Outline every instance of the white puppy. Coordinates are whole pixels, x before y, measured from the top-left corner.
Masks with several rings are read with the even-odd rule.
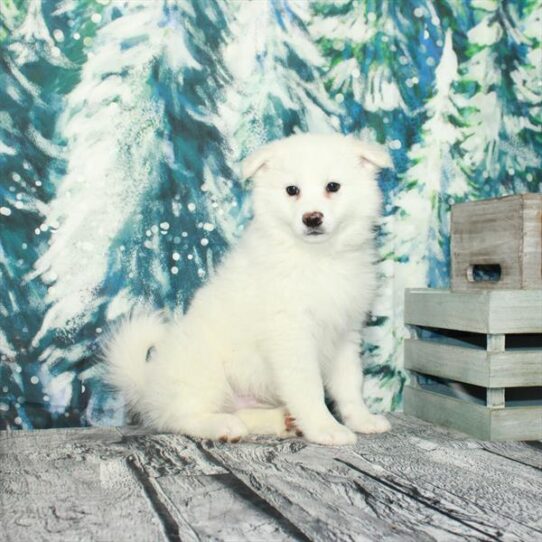
[[[198,437],[235,441],[250,433],[288,434],[293,422],[310,442],[339,446],[355,442],[355,432],[369,433],[386,431],[391,427],[384,417],[371,414],[362,399],[362,370],[359,351],[361,327],[375,290],[372,229],[381,203],[375,177],[379,168],[391,165],[386,150],[341,135],[295,135],[269,144],[248,157],[243,164],[243,177],[254,179],[254,217],[237,246],[227,255],[214,277],[197,292],[186,316],[165,324],[158,314],[144,314],[127,321],[113,337],[107,348],[110,381],[123,392],[130,409],[139,413],[145,423],[159,430],[174,431]],[[324,388],[332,398],[343,423],[338,423],[324,402]]]

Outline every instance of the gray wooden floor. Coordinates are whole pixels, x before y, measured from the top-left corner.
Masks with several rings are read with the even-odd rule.
[[[262,439],[236,444],[224,444],[167,434],[152,434],[137,428],[93,428],[0,433],[0,540],[18,542],[47,540],[88,541],[230,540],[234,541],[315,540],[382,540],[413,541],[436,540],[501,540],[542,541],[542,446],[538,443],[484,443],[400,414],[391,417],[394,429],[389,434],[360,437],[355,447],[332,448],[310,445],[299,439],[282,441]]]

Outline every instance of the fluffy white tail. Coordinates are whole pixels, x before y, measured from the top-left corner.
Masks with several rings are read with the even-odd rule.
[[[163,317],[160,313],[139,314],[124,321],[113,335],[104,349],[104,353],[107,364],[107,381],[122,392],[129,407],[134,409],[143,396],[148,376],[147,357],[151,348],[159,342],[164,335],[166,327]]]

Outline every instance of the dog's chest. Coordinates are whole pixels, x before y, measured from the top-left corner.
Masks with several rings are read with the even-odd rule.
[[[297,298],[299,303],[307,317],[313,319],[315,323],[324,326],[329,326],[333,328],[342,328],[354,325],[362,318],[363,312],[367,309],[365,301],[368,291],[364,287],[362,274],[352,266],[342,266],[333,262],[325,262],[319,267],[304,273],[299,273],[297,288],[299,294]],[[372,284],[367,285],[372,291]]]

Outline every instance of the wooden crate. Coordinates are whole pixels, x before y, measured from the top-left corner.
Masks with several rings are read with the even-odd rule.
[[[451,283],[453,291],[468,291],[478,289],[533,289],[542,288],[542,194],[529,193],[499,198],[464,203],[453,205],[451,215]]]
[[[405,389],[404,404],[405,412],[431,422],[459,430],[485,440],[531,440],[542,439],[542,290],[503,290],[454,293],[446,290],[408,289],[405,296],[405,321],[411,332],[411,338],[405,341],[405,367],[414,373],[410,383]]]

